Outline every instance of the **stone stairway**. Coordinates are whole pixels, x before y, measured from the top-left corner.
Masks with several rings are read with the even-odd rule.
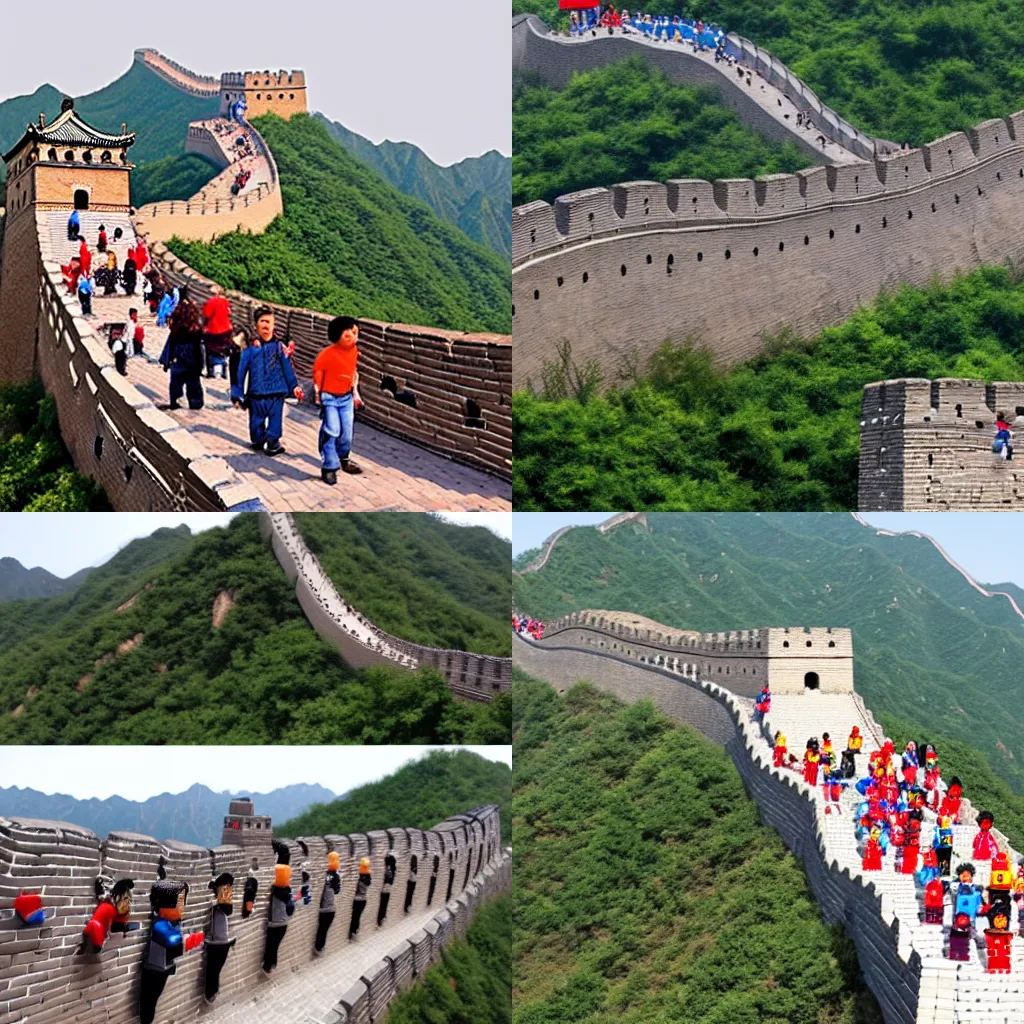
[[[105,265],[105,254],[97,252],[97,244],[99,225],[105,224],[108,238],[108,249],[115,252],[119,268],[123,267],[128,249],[136,244],[135,230],[129,214],[80,211],[80,231],[93,257],[92,268],[94,272]],[[79,254],[80,241],[70,241],[67,236],[67,225],[70,211],[52,211],[48,216],[50,251],[49,257],[64,265],[74,256]],[[124,233],[122,239],[115,244],[113,240],[115,227],[120,227]]]

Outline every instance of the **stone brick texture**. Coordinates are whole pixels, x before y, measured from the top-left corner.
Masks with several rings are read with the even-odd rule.
[[[341,836],[309,837],[290,842],[294,890],[297,895],[304,866],[310,873],[313,903],[297,907],[281,947],[279,969],[268,978],[260,970],[275,858],[268,839],[263,849],[222,846],[210,849],[128,833],[113,833],[105,839],[71,823],[0,818],[0,906],[8,906],[21,891],[40,892],[47,919],[41,927],[21,927],[8,912],[0,913],[0,1020],[5,1024],[41,1024],[73,1020],[82,1024],[133,1024],[137,1019],[139,965],[148,933],[148,890],[160,875],[191,884],[183,932],[205,931],[214,898],[206,884],[224,870],[235,874],[237,901],[249,869],[259,878],[260,889],[253,915],[245,921],[237,913],[228,920],[236,941],[221,977],[221,994],[212,1010],[203,1001],[204,954],[199,950],[183,955],[159,1005],[160,1024],[176,1024],[187,1020],[304,1022],[326,1020],[383,1020],[389,1000],[439,958],[444,945],[463,930],[476,907],[511,884],[511,852],[501,847],[499,808],[489,804],[442,823],[433,830],[399,829]],[[138,931],[110,936],[100,954],[81,952],[81,933],[95,906],[94,879],[135,878],[134,921],[143,924]],[[313,943],[328,852],[339,851],[343,886],[324,958],[314,958]],[[346,936],[360,857],[371,856],[373,881],[358,940],[350,945]],[[469,877],[458,871],[450,902],[439,884],[430,907],[427,902],[431,850],[474,868]],[[386,854],[391,850],[399,866],[383,927],[376,925]],[[419,880],[408,916],[403,913],[409,858],[415,852],[420,858]],[[350,1000],[347,994],[354,984],[363,986]]]

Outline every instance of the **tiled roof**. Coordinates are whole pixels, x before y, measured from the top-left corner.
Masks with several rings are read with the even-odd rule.
[[[131,146],[135,140],[135,132],[118,135],[107,134],[90,126],[78,116],[73,107],[68,106],[50,125],[29,124],[22,138],[3,157],[6,162],[30,139],[41,144],[52,144],[116,149]]]

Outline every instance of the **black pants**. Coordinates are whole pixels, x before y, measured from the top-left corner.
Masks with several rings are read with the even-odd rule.
[[[91,293],[84,293],[80,291],[79,294],[79,299],[83,316],[84,315],[91,315],[92,309],[92,297]]]
[[[75,241],[79,239],[79,228],[69,221],[67,229],[68,241]]]
[[[127,351],[119,351],[114,354],[115,367],[118,373],[123,376],[127,376],[126,362],[127,362]]]
[[[378,926],[381,926],[387,915],[387,910],[390,898],[390,892],[382,892],[378,911],[377,920]]]
[[[936,857],[938,866],[942,877],[950,877],[950,864],[952,853],[952,847],[938,847],[936,850]]]
[[[157,1004],[164,990],[169,975],[143,969],[140,997],[140,1016],[141,1024],[153,1024],[155,1017]]]
[[[349,934],[350,939],[358,933],[360,924],[360,920],[366,905],[365,900],[353,901],[353,911]]]
[[[336,915],[334,911],[321,911],[319,915],[319,920],[317,933],[315,943],[315,948],[318,952],[324,950],[326,943],[328,934]]]
[[[427,906],[431,905],[434,896],[437,880],[437,876],[435,875],[431,877],[428,892]]]
[[[412,902],[417,882],[410,880],[407,882],[407,886],[404,909],[405,914],[409,912]]]
[[[136,271],[122,271],[122,285],[127,295],[134,295],[136,290]]]
[[[226,944],[206,944],[207,958],[205,988],[206,999],[212,999],[219,993],[220,975],[231,947]]]
[[[266,935],[266,939],[265,952],[263,960],[263,967],[265,971],[271,971],[277,966],[278,960],[278,951],[287,930],[287,926],[280,927],[268,928]]]

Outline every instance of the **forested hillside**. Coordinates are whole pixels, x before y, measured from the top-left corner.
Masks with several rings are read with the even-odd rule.
[[[331,136],[323,123],[305,114],[286,121],[272,114],[253,119],[273,152],[280,174],[285,213],[258,236],[233,232],[210,244],[171,241],[171,249],[198,271],[225,285],[266,300],[327,312],[468,331],[511,332],[511,290],[508,263],[440,218],[424,203],[405,195],[351,155]]]
[[[513,935],[515,1024],[541,1024],[672,1021],[682,1024],[875,1024],[882,1019],[874,997],[862,986],[853,945],[839,929],[824,926],[802,869],[773,830],[762,824],[728,755],[689,726],[675,726],[647,700],[628,707],[584,683],[559,698],[548,685],[517,674],[513,796],[513,848],[516,878]]]
[[[1021,108],[1020,85],[1024,75],[1024,63],[1021,59],[1024,23],[1008,15],[998,0],[960,0],[953,4],[922,4],[912,0],[713,0],[684,5],[677,0],[651,0],[642,7],[646,14],[683,14],[704,19],[750,39],[782,61],[845,119],[861,130],[891,140],[919,145],[994,117],[1005,117]],[[537,12],[548,24],[567,24],[567,15],[559,13],[557,0],[513,0],[512,13]]]
[[[366,516],[298,514],[293,518],[311,551],[315,553],[345,599],[380,628],[404,639],[431,646],[505,657],[511,656],[511,638],[507,623],[511,594],[511,544],[485,528],[457,526],[429,514],[384,512]]]
[[[355,157],[370,167],[402,192],[426,202],[438,215],[456,225],[472,239],[485,245],[507,259],[511,259],[511,210],[510,189],[511,159],[494,150],[479,157],[470,157],[448,167],[438,166],[421,150],[411,143],[386,141],[376,144],[317,112],[314,117],[324,123],[329,133]]]
[[[695,352],[682,337],[662,346],[643,367],[623,366],[623,379],[603,382],[612,388],[602,396],[600,374],[567,356],[561,364],[554,352],[545,379],[534,381],[535,393],[519,392],[513,398],[513,499],[517,511],[630,509],[764,511],[856,509],[860,411],[865,383],[902,377],[966,377],[1008,381],[1024,379],[1024,282],[1013,268],[989,266],[945,285],[903,286],[807,341],[787,331],[767,341],[763,355],[725,370],[714,367],[706,350]]]
[[[219,173],[219,169],[211,160],[197,153],[181,153],[149,162],[132,172],[130,183],[132,205],[138,207],[161,200],[188,199],[199,191]]]
[[[276,834],[291,837],[350,833],[397,827],[429,829],[447,818],[486,804],[499,804],[502,810],[502,840],[507,843],[511,837],[511,801],[512,771],[506,764],[488,760],[468,750],[448,751],[434,750],[419,760],[408,763],[392,775],[353,790],[340,799],[313,807],[294,819],[275,825]]]
[[[1022,725],[1024,718],[1024,623],[1005,598],[988,598],[975,591],[925,538],[880,536],[847,514],[804,514],[746,515],[703,513],[647,515],[649,530],[627,525],[603,536],[593,529],[575,529],[561,538],[542,570],[513,578],[516,606],[546,619],[574,610],[600,609],[633,611],[676,628],[716,631],[772,626],[839,626],[853,628],[856,686],[873,712],[897,716],[977,748],[1017,793],[1024,793]]]
[[[61,578],[40,567],[26,568],[17,559],[3,556],[0,560],[0,603],[24,598],[29,599],[53,597],[74,589],[79,586],[92,569],[86,568],[66,578]]]
[[[553,202],[558,196],[596,186],[607,187],[620,182],[648,180],[736,178],[795,171],[815,163],[792,142],[781,143],[765,139],[743,123],[736,112],[723,105],[717,89],[678,85],[638,57],[574,76],[566,89],[556,90],[523,82],[513,92],[513,203],[517,206],[539,199]]]
[[[390,666],[353,673],[307,623],[289,581],[259,534],[256,514],[247,514],[193,539],[186,530],[162,531],[134,544],[90,575],[76,593],[47,601],[5,604],[5,631],[0,643],[0,742],[127,743],[352,743],[493,742],[508,736],[503,704],[472,704],[455,700],[440,674],[430,669],[414,674]],[[215,601],[223,617],[214,622]]]

